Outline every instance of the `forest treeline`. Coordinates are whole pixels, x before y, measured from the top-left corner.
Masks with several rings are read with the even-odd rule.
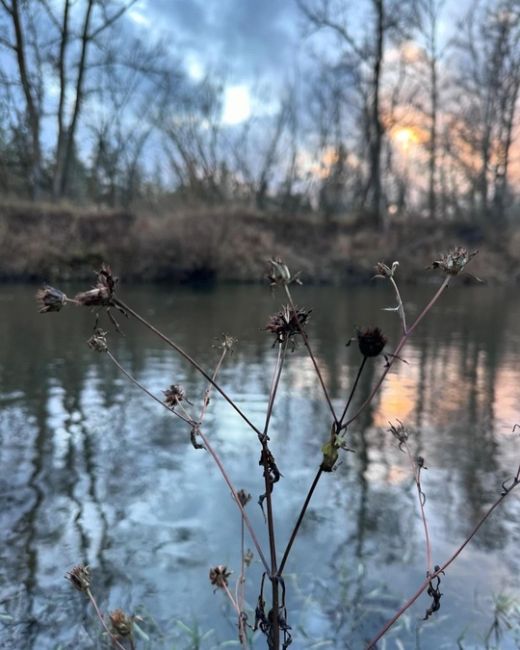
[[[240,206],[287,216],[309,212],[334,218],[340,215],[361,215],[378,228],[407,215],[438,220],[482,219],[496,224],[516,216],[520,178],[519,146],[516,140],[520,78],[520,6],[517,0],[484,0],[470,5],[468,13],[453,21],[454,4],[443,0],[362,0],[298,0],[301,42],[306,54],[305,63],[287,73],[288,83],[273,97],[270,89],[253,88],[252,114],[235,125],[224,121],[225,73],[214,69],[195,79],[177,46],[174,28],[169,41],[131,19],[136,3],[131,0],[0,0],[0,193],[5,197],[106,207],[173,206],[183,205]]]

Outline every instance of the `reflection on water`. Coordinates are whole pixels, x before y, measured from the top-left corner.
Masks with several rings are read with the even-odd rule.
[[[178,622],[211,633],[201,647],[213,647],[235,636],[234,617],[219,594],[213,594],[206,576],[211,565],[222,564],[239,569],[239,519],[233,503],[208,454],[193,449],[185,427],[127,383],[106,358],[90,351],[84,343],[92,328],[92,315],[77,309],[38,317],[32,300],[33,288],[5,287],[0,290],[0,468],[0,647],[21,649],[96,648],[103,642],[91,611],[62,578],[71,565],[84,561],[92,567],[94,589],[104,610],[120,607],[140,614],[152,645],[140,640],[141,647],[189,647],[190,638]],[[360,648],[425,577],[424,543],[409,463],[388,434],[388,422],[400,418],[413,430],[412,446],[427,460],[423,480],[435,564],[447,559],[499,492],[501,482],[515,471],[520,455],[518,435],[510,431],[519,419],[519,305],[506,290],[457,287],[451,288],[403,351],[407,363],[396,363],[376,400],[352,427],[350,444],[356,453],[347,453],[337,471],[321,481],[287,567],[288,607],[296,649],[323,642],[330,648]],[[209,368],[216,362],[212,338],[226,332],[240,338],[238,349],[221,372],[221,383],[259,427],[263,424],[275,351],[262,328],[269,314],[279,308],[280,299],[259,288],[233,287],[208,290],[128,288],[123,295]],[[481,647],[493,621],[491,598],[501,593],[520,597],[517,585],[519,526],[516,494],[484,528],[443,580],[441,611],[428,623],[420,621],[429,603],[425,595],[388,637],[388,646],[432,648]],[[329,430],[329,418],[312,366],[301,347],[289,356],[271,426],[272,448],[284,477],[274,491],[279,549],[283,548],[320,458],[320,448]],[[379,311],[393,299],[381,285],[363,289],[297,288],[298,305],[314,308],[309,328],[319,364],[339,410],[352,383],[360,360],[356,348],[344,346],[358,325],[379,323],[393,343],[399,337],[399,324],[394,313]],[[196,374],[147,332],[128,321],[124,337],[114,338],[113,351],[123,364],[157,395],[172,382],[183,383],[190,400],[198,402],[205,387]],[[205,427],[223,457],[235,484],[257,496],[263,492],[257,440],[222,399],[212,398]],[[376,359],[363,375],[357,398],[366,395],[384,363]],[[249,573],[247,600],[253,606],[262,566],[254,561]],[[430,289],[407,290],[410,316],[429,297]],[[248,511],[267,547],[263,516],[253,500]],[[500,641],[502,648],[516,647],[513,632]]]

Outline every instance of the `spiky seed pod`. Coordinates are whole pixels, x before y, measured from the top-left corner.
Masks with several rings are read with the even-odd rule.
[[[46,285],[38,290],[35,297],[38,304],[40,313],[57,312],[61,310],[67,300],[67,296],[61,291],[48,285]]]
[[[108,349],[107,336],[107,332],[100,329],[96,329],[93,335],[88,339],[87,344],[92,350],[99,352],[106,352]]]
[[[77,590],[85,593],[89,590],[90,586],[90,580],[89,567],[86,565],[76,565],[65,576]]]
[[[117,609],[110,613],[109,612],[109,617],[112,630],[115,634],[121,637],[130,637],[132,633],[133,622],[132,617],[127,616],[122,609]]]
[[[361,354],[366,357],[376,357],[382,352],[386,344],[387,340],[378,327],[373,328],[366,328],[363,330],[358,330],[357,335],[358,343]]]
[[[295,312],[288,304],[278,312],[270,317],[264,329],[276,336],[275,343],[286,343],[300,332],[300,328],[303,329],[308,320],[311,310],[296,308]]]
[[[177,384],[172,384],[167,390],[163,391],[165,396],[164,403],[168,406],[172,408],[179,404],[181,402],[185,400],[185,391],[182,386]]]
[[[456,275],[462,272],[467,264],[478,252],[478,250],[469,253],[467,249],[461,246],[454,248],[446,254],[441,255],[440,259],[433,262],[429,268],[438,269],[449,275]]]
[[[103,306],[108,307],[114,305],[113,300],[113,295],[118,278],[113,275],[110,266],[103,264],[97,274],[97,281],[94,288],[83,292],[78,293],[75,297],[75,301],[82,306]]]
[[[232,572],[224,565],[218,565],[210,569],[209,573],[209,577],[211,584],[218,588],[223,588],[228,585],[228,579]]]
[[[251,494],[250,494],[243,489],[240,489],[237,494],[239,500],[243,508],[244,508],[251,499]]]

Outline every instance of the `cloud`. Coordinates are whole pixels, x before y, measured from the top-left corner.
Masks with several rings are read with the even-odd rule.
[[[296,4],[290,0],[222,0],[210,2],[206,0],[150,0],[140,3],[139,13],[147,18],[152,26],[164,36],[168,35],[180,58],[193,57],[211,70],[221,70],[235,82],[245,82],[260,78],[270,78],[275,81],[281,81],[294,59],[298,34],[298,12]]]

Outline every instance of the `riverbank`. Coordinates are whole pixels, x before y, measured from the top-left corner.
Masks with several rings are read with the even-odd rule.
[[[290,217],[274,214],[266,215],[242,208],[204,208],[182,209],[159,215],[141,214],[119,211],[80,210],[64,206],[13,203],[0,205],[0,281],[23,281],[88,280],[101,261],[108,261],[126,281],[170,281],[177,282],[210,281],[259,282],[265,275],[267,258],[281,256],[294,271],[300,270],[305,283],[341,284],[365,282],[372,277],[376,261],[400,261],[400,276],[403,281],[428,281],[431,273],[424,269],[443,252],[456,244],[481,251],[471,265],[471,272],[492,284],[514,284],[520,281],[520,228],[497,232],[491,228],[464,222],[439,224],[423,220],[393,223],[384,234],[364,225],[362,220],[338,220],[326,223],[308,215]]]

